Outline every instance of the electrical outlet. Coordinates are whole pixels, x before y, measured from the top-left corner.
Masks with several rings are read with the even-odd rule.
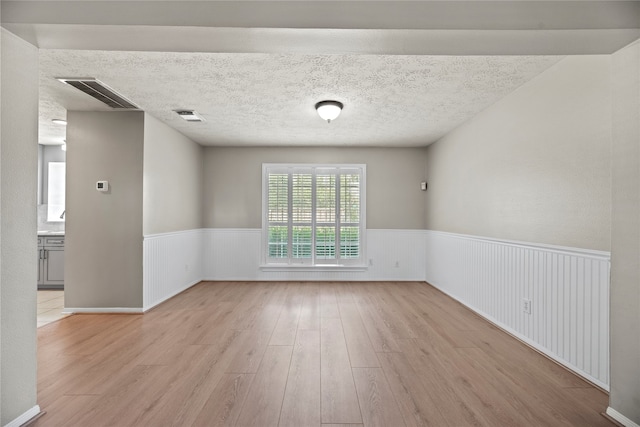
[[[522,308],[525,313],[530,314],[531,314],[531,303],[532,303],[530,299],[523,298],[522,303]]]
[[[395,264],[395,268],[399,268],[399,261],[396,261]]]

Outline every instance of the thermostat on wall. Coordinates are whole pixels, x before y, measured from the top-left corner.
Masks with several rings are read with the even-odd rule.
[[[96,184],[96,189],[99,191],[103,192],[107,192],[109,188],[109,184],[108,181],[97,181]]]

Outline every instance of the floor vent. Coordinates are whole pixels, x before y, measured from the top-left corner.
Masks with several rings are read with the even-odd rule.
[[[138,109],[140,108],[121,95],[116,92],[100,81],[94,78],[57,78],[57,80],[74,87],[90,96],[114,109]]]

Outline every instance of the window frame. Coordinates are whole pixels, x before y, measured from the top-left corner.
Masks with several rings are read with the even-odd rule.
[[[366,164],[263,163],[262,168],[262,213],[261,269],[278,270],[329,270],[333,269],[348,270],[366,270]],[[316,178],[324,172],[337,175],[336,180],[340,181],[339,174],[350,173],[359,174],[359,221],[357,225],[359,229],[359,258],[341,258],[340,253],[340,227],[354,226],[354,223],[342,223],[340,217],[340,187],[337,183],[335,214],[335,220],[330,226],[336,227],[335,238],[337,245],[334,259],[318,259],[316,252],[317,243],[314,237],[316,232],[317,221],[316,200]],[[290,231],[294,226],[310,226],[312,231],[311,246],[311,258],[292,258],[292,251],[293,243],[292,236],[288,234],[288,258],[269,258],[269,220],[268,216],[269,174],[287,174],[288,190],[287,194],[288,216],[286,225]],[[291,175],[297,173],[312,174],[312,197],[311,222],[303,225],[293,221],[292,208],[292,180]]]

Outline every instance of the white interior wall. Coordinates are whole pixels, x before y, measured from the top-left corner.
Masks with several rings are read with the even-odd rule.
[[[613,198],[612,261],[611,270],[611,351],[612,355],[610,409],[606,412],[623,422],[630,421],[640,426],[640,40],[613,54]]]
[[[36,400],[36,285],[37,280],[36,247],[37,144],[38,96],[38,59],[37,48],[1,28],[1,101],[0,188],[0,228],[2,235],[0,242],[0,312],[1,318],[0,325],[0,425],[11,424],[20,425],[39,412]]]
[[[203,245],[202,224],[204,179],[203,174],[203,147],[146,113],[144,119],[143,237],[143,309],[147,310],[203,279]]]

